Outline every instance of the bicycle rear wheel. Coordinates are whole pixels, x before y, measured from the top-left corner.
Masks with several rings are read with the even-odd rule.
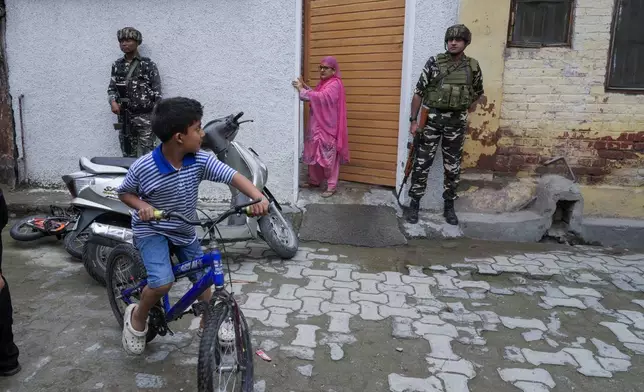
[[[239,327],[237,323],[234,309],[229,303],[221,302],[209,308],[205,316],[206,322],[200,345],[198,367],[198,391],[203,392],[253,392],[253,358],[251,341],[249,329],[243,313],[239,309]]]

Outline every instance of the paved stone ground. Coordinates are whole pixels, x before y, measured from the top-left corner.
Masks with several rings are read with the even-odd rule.
[[[255,391],[427,391],[640,391],[644,350],[644,255],[585,247],[568,248],[541,244],[518,245],[454,240],[440,242],[414,241],[405,247],[378,249],[303,244],[295,259],[284,261],[274,258],[262,243],[238,244],[228,249],[237,259],[232,266],[233,278],[250,283],[234,285],[253,333],[254,347],[262,347],[273,359],[268,363],[255,356]],[[199,320],[188,317],[172,325],[176,335],[156,338],[141,357],[128,357],[121,348],[120,331],[111,312],[104,289],[92,281],[79,263],[73,262],[53,239],[28,244],[14,243],[5,232],[5,272],[14,298],[17,342],[21,350],[22,373],[0,381],[0,391],[66,391],[195,390],[198,339],[195,333]],[[183,282],[172,289],[175,295],[188,287]]]

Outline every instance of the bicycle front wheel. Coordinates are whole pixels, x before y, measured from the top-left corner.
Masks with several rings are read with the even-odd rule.
[[[110,305],[114,315],[120,327],[123,328],[124,320],[124,315],[127,304],[122,297],[122,289],[137,287],[141,281],[147,277],[145,267],[137,249],[133,245],[127,244],[122,244],[114,248],[107,258],[106,279],[107,292]],[[152,326],[150,326],[146,337],[146,342],[152,341],[157,335],[157,330]],[[129,300],[135,303],[139,303],[140,297],[139,293],[129,297]]]
[[[203,392],[253,392],[253,358],[251,341],[249,329],[243,313],[239,310],[239,320],[240,324],[238,327],[233,307],[227,303],[221,302],[209,308],[205,316],[206,322],[200,345],[198,365],[198,391]]]

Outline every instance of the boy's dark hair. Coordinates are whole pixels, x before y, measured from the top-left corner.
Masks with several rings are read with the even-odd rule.
[[[176,133],[186,133],[188,128],[196,122],[201,120],[203,115],[203,108],[200,102],[192,99],[181,97],[174,97],[172,98],[163,99],[156,104],[153,111],[151,119],[151,127],[154,134],[163,142],[168,142]]]

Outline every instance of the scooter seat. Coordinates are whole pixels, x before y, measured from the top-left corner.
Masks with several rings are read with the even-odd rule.
[[[95,164],[107,166],[112,166],[119,167],[127,169],[136,161],[136,158],[122,157],[93,157],[90,161]]]
[[[81,157],[79,160],[79,166],[81,170],[86,171],[91,174],[101,175],[105,174],[110,175],[119,174],[126,174],[128,170],[129,165],[125,167],[117,166],[112,165],[111,163],[107,165],[98,163],[92,162],[95,158],[91,160],[85,157]],[[113,159],[132,159],[130,158],[110,158]]]

